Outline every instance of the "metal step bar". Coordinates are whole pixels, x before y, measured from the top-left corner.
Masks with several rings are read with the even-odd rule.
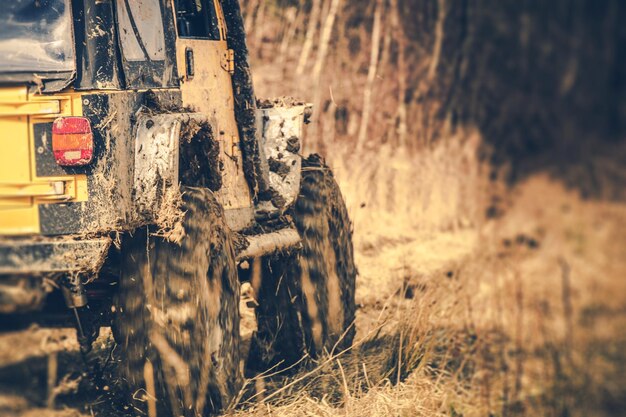
[[[258,257],[281,251],[293,249],[299,249],[301,240],[300,236],[295,228],[288,228],[265,234],[249,236],[244,236],[247,240],[249,244],[247,248],[240,252],[237,256],[237,261],[241,261]]]

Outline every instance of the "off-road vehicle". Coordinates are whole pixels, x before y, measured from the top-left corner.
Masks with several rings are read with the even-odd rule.
[[[303,129],[310,107],[292,100],[257,100],[254,94],[240,9],[238,0],[17,0],[4,3],[0,19],[0,323],[5,330],[34,322],[48,326],[75,326],[83,352],[88,352],[101,327],[111,326],[122,357],[120,371],[139,407],[153,414],[206,415],[228,406],[241,388],[243,360],[240,356],[239,314],[240,276],[250,280],[255,297],[258,329],[252,338],[246,369],[259,370],[293,364],[306,354],[313,357],[351,344],[353,336],[355,269],[348,215],[334,177],[319,156],[301,157]]]

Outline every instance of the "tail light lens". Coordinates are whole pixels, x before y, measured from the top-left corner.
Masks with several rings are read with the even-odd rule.
[[[92,161],[93,155],[93,136],[89,120],[83,117],[62,117],[56,119],[53,124],[52,133],[52,148],[56,163],[62,166],[83,166],[88,164]]]

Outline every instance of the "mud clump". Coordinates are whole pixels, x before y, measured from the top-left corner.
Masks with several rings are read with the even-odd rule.
[[[198,187],[203,187],[215,192],[221,189],[223,183],[222,176],[223,164],[219,157],[219,144],[214,138],[211,126],[207,123],[200,123],[191,119],[182,129],[181,136],[179,178],[183,186]]]
[[[278,174],[283,180],[290,172],[290,168],[285,162],[278,160],[274,158],[270,158],[268,161],[270,171],[275,173]]]
[[[285,199],[279,192],[272,188],[270,188],[270,200],[275,207],[281,209],[286,206],[286,201]]]
[[[288,139],[287,144],[286,150],[289,152],[296,154],[300,151],[301,147],[299,139],[297,136],[293,136]]]
[[[257,107],[261,109],[265,109],[277,107],[292,107],[296,106],[305,105],[306,103],[293,97],[285,96],[272,99],[261,99],[257,100]]]

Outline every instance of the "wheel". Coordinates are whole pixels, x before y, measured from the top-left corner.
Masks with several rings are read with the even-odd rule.
[[[258,304],[256,311],[258,329],[253,338],[247,368],[252,371],[261,371],[276,366],[285,368],[294,364],[307,354],[314,358],[325,353],[339,352],[351,346],[355,332],[355,283],[357,271],[354,261],[351,223],[339,188],[330,170],[318,155],[311,155],[303,164],[300,195],[290,213],[302,238],[302,250],[294,254],[266,258],[261,263],[261,283],[256,291]]]
[[[218,412],[227,406],[239,391],[241,384],[239,333],[239,284],[230,232],[223,220],[223,210],[209,190],[196,188],[183,188],[184,236],[179,244],[154,235],[149,228],[144,228],[122,242],[122,271],[115,306],[114,328],[122,359],[121,372],[133,395],[133,405],[150,415],[158,409],[158,415],[191,416],[202,416]]]

